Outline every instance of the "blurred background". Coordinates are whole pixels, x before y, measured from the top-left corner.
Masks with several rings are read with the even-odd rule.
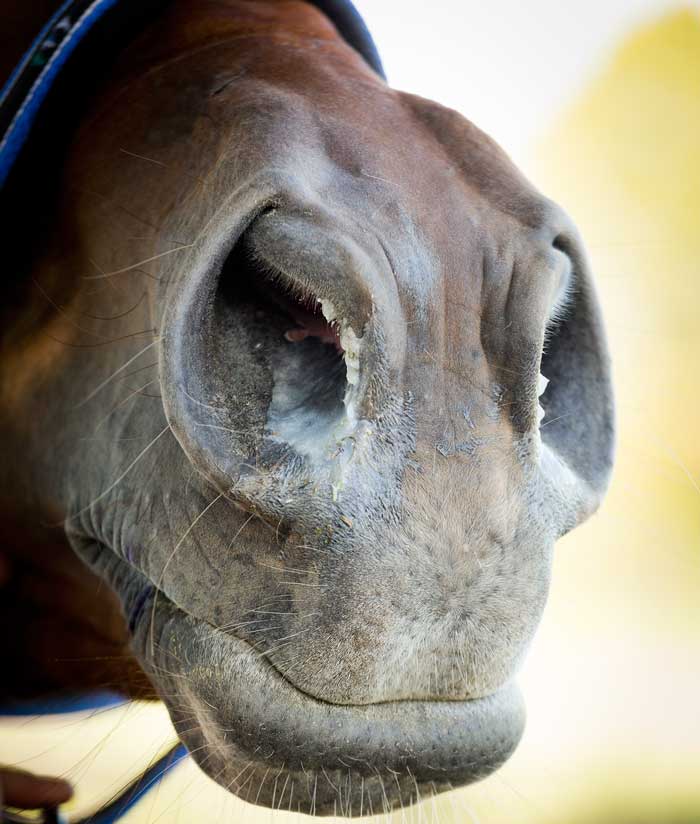
[[[700,818],[700,322],[700,12],[697,6],[665,0],[590,0],[586,2],[491,0],[487,3],[462,0],[356,0],[382,53],[391,84],[455,107],[501,143],[539,188],[562,204],[575,219],[588,246],[608,323],[618,397],[619,455],[611,492],[599,514],[558,544],[550,600],[521,678],[529,713],[527,732],[515,756],[500,772],[481,783],[392,817],[394,822],[472,822],[482,824],[699,824]],[[159,706],[133,705],[91,715],[2,720],[0,761],[37,771],[66,775],[78,784],[76,806],[85,809],[106,798],[173,739],[165,711]],[[254,808],[224,793],[190,764],[181,765],[127,818],[127,822],[291,822],[302,817]]]

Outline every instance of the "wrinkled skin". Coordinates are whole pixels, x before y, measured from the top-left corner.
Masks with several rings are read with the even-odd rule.
[[[52,235],[33,267],[33,282],[3,339],[2,396],[5,519],[23,552],[42,556],[44,523],[61,523],[73,549],[109,587],[90,607],[109,644],[123,655],[124,689],[138,695],[141,670],[162,697],[184,742],[206,773],[230,790],[255,803],[319,814],[374,812],[488,775],[509,756],[522,733],[523,709],[513,679],[545,606],[554,541],[596,509],[607,483],[612,455],[612,405],[605,340],[584,254],[571,221],[527,182],[491,140],[453,110],[388,88],[337,35],[320,13],[302,2],[178,1],[125,51],[71,143]],[[540,428],[537,389],[540,369],[550,379]],[[569,294],[563,321],[551,321]]]

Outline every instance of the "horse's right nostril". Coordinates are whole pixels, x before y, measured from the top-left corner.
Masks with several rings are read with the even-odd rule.
[[[364,356],[369,351],[367,327],[372,316],[372,294],[359,274],[366,269],[338,234],[278,212],[265,212],[244,230],[218,268],[207,263],[198,281],[192,276],[187,288],[174,294],[166,316],[163,352],[165,409],[174,432],[195,466],[227,493],[250,501],[270,487],[270,473],[281,473],[300,489],[339,455],[339,446],[356,431],[368,379]]]
[[[227,260],[221,275],[215,327],[219,353],[230,360],[231,380],[237,380],[242,349],[251,348],[259,373],[264,373],[269,383],[269,397],[260,399],[265,412],[264,431],[256,433],[258,441],[267,438],[308,458],[322,461],[332,442],[353,426],[347,411],[347,401],[356,378],[353,372],[354,363],[347,363],[345,358],[355,353],[345,351],[343,344],[349,344],[327,304],[308,290],[294,285],[277,273],[271,271],[256,256],[244,237]],[[244,420],[239,425],[248,425]]]

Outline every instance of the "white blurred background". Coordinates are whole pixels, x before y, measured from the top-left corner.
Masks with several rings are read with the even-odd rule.
[[[636,26],[659,19],[666,12],[694,6],[673,0],[580,0],[576,2],[557,0],[491,0],[482,3],[471,0],[434,0],[429,5],[419,0],[354,0],[378,46],[391,86],[427,97],[459,111],[498,141],[519,165],[527,162],[533,141],[546,132],[556,114],[587,86],[612,52]]]

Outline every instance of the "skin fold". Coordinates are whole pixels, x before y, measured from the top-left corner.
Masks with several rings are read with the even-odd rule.
[[[124,49],[79,120],[66,152],[58,195],[25,277],[18,276],[3,331],[0,388],[4,464],[0,476],[6,586],[2,620],[23,627],[5,690],[16,695],[109,684],[132,696],[163,698],[183,740],[206,774],[250,802],[322,815],[376,812],[488,775],[508,757],[520,738],[525,716],[513,679],[545,606],[554,541],[596,510],[608,482],[613,450],[612,398],[605,334],[581,242],[569,218],[525,179],[494,142],[456,112],[385,86],[316,8],[294,0],[177,0]],[[550,380],[538,416],[539,371]]]

